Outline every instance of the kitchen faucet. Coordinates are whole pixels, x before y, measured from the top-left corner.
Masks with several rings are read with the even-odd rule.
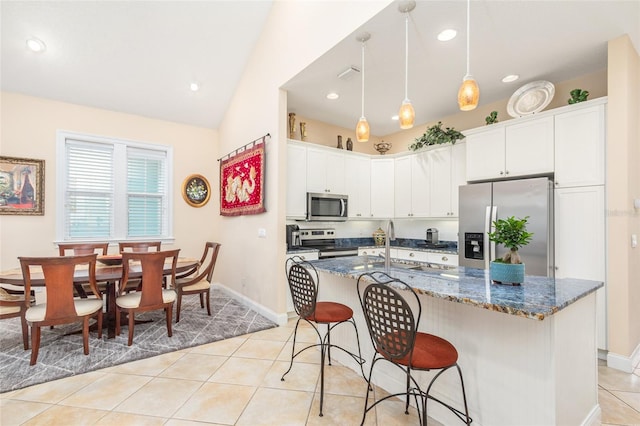
[[[389,218],[386,229],[385,242],[385,273],[389,274],[390,270],[390,240],[395,240],[395,233],[393,221]]]

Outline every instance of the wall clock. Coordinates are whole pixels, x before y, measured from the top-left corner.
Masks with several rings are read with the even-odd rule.
[[[210,200],[210,184],[204,176],[198,174],[194,174],[187,177],[184,181],[182,187],[182,195],[185,201],[190,205],[194,207],[202,207]]]

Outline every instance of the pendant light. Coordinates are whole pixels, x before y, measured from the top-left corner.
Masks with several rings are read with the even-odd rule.
[[[399,114],[400,129],[409,129],[413,127],[415,118],[415,112],[410,100],[408,98],[408,57],[409,53],[408,42],[409,14],[416,6],[416,1],[404,1],[399,4],[398,8],[400,12],[405,13],[405,97],[403,101],[398,116]]]
[[[469,63],[470,61],[469,47],[470,43],[470,0],[467,0],[467,49],[466,64],[467,62],[466,74],[464,77],[458,93],[458,102],[460,110],[465,111],[471,111],[477,107],[479,100],[479,88],[475,79],[471,76]]]
[[[361,82],[361,115],[360,119],[357,124],[356,129],[356,140],[359,142],[366,142],[369,140],[370,132],[370,128],[364,114],[365,70],[365,64],[364,60],[365,52],[365,44],[370,38],[370,33],[364,33],[356,39],[362,43],[361,52],[361,71],[362,75]]]

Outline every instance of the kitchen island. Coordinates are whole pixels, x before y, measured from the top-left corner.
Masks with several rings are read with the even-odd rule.
[[[596,309],[595,292],[604,283],[577,279],[558,279],[528,276],[522,286],[507,286],[492,284],[487,271],[462,267],[452,268],[394,262],[389,274],[407,283],[419,293],[423,311],[419,330],[443,337],[455,345],[459,353],[459,364],[463,371],[470,413],[476,425],[574,425],[593,422],[599,414],[597,398],[597,357],[595,315]],[[360,256],[311,261],[320,274],[320,300],[335,300],[353,307],[365,359],[369,363],[373,355],[373,349],[359,303],[356,288],[356,280],[363,272],[384,271],[380,257]],[[440,378],[432,391],[436,397],[455,405],[462,400],[456,374],[447,373]],[[388,364],[374,373],[374,383],[391,392],[401,391],[405,384],[398,370]],[[460,422],[438,404],[430,403],[429,415],[444,424],[456,424]],[[333,342],[354,350],[353,330],[336,328],[332,335]],[[357,371],[356,362],[336,354],[339,361]],[[427,382],[432,373],[421,372],[417,375]]]

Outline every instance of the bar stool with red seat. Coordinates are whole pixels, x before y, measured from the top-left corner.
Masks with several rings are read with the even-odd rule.
[[[371,364],[362,423],[364,424],[367,412],[384,400],[406,394],[405,414],[407,414],[411,396],[415,398],[421,425],[427,425],[427,401],[432,400],[441,404],[447,408],[468,426],[473,421],[469,416],[462,372],[457,362],[459,353],[450,342],[438,336],[417,331],[421,316],[421,305],[420,300],[414,289],[402,281],[381,272],[364,273],[358,278],[357,287],[365,319],[375,351]],[[371,388],[371,382],[374,368],[378,361],[387,361],[401,369],[406,375],[406,391],[385,396],[369,406],[368,394]],[[434,382],[446,371],[453,367],[457,369],[461,384],[464,412],[446,403],[430,394]],[[438,370],[425,391],[412,375],[412,371],[430,371]],[[417,305],[417,316],[415,316],[405,296]]]
[[[283,375],[281,381],[291,371],[294,358],[304,351],[311,348],[320,347],[321,363],[320,380],[321,378],[319,416],[323,416],[324,376],[324,369],[325,359],[329,359],[327,364],[331,365],[331,348],[337,348],[349,355],[359,364],[364,378],[364,372],[362,366],[364,362],[361,353],[357,327],[353,318],[353,310],[344,304],[328,301],[317,301],[319,286],[319,279],[317,271],[313,265],[299,256],[295,256],[286,260],[285,267],[288,281],[295,310],[299,317],[294,328],[292,355],[289,368]],[[357,355],[341,347],[331,343],[330,334],[333,329],[342,323],[350,323],[354,328],[358,351]],[[295,348],[298,329],[301,320],[305,321],[312,326],[318,337],[319,343],[309,345],[296,352]],[[323,336],[317,328],[321,325],[327,325],[327,331]]]

